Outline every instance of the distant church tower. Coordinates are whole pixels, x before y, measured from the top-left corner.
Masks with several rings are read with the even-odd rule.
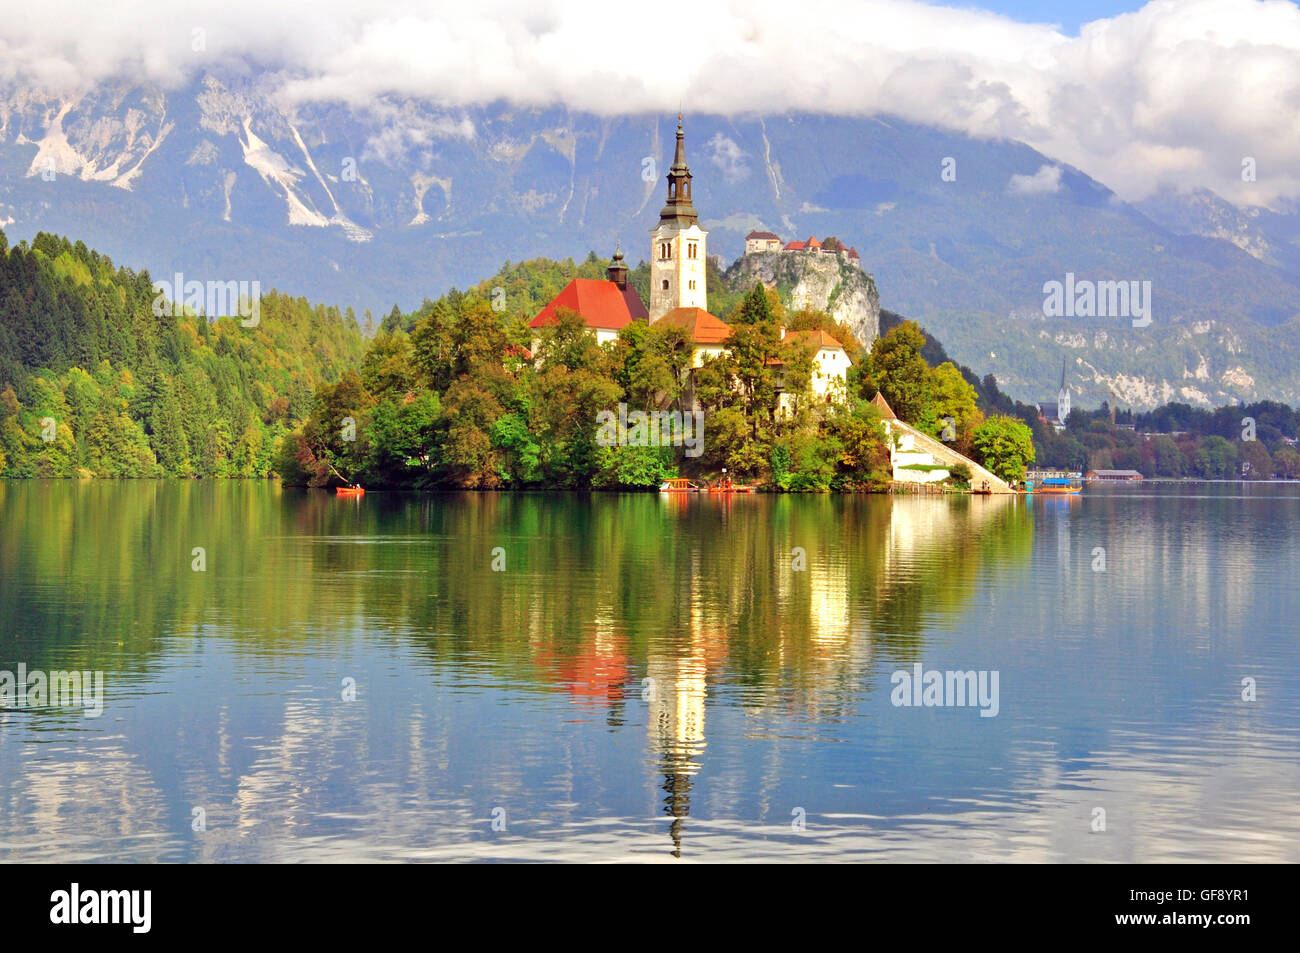
[[[706,232],[700,227],[691,194],[691,174],[686,163],[681,115],[678,116],[675,158],[667,177],[668,187],[667,203],[661,211],[659,224],[652,231],[651,276],[649,321],[653,323],[677,307],[696,307],[707,310],[706,273]]]
[[[1066,362],[1063,358],[1062,373],[1060,387],[1058,391],[1058,419],[1063,425],[1068,417],[1071,409],[1071,402],[1070,393],[1066,381]]]

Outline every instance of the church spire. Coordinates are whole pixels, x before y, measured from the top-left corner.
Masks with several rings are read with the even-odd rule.
[[[667,176],[668,184],[667,202],[660,214],[660,222],[674,222],[684,225],[698,223],[698,214],[692,202],[691,191],[691,174],[686,163],[682,117],[679,112],[678,120],[674,161]]]

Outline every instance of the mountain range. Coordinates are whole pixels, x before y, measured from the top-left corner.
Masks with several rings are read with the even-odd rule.
[[[466,287],[497,271],[504,260],[610,254],[619,241],[632,263],[645,256],[662,197],[677,117],[606,115],[495,104],[465,109],[380,99],[362,111],[336,104],[286,104],[271,77],[207,74],[175,91],[124,82],[65,97],[26,87],[0,88],[0,224],[13,242],[45,230],[70,235],[157,279],[258,280],[262,286],[383,316],[395,302],[406,311],[454,286]],[[1240,208],[1212,193],[1166,190],[1130,204],[1084,173],[1015,141],[982,139],[886,118],[807,116],[686,116],[685,124],[696,206],[723,267],[741,255],[746,232],[769,229],[785,239],[834,236],[857,249],[886,309],[920,320],[957,359],[1025,401],[1054,396],[1063,361],[1078,404],[1110,400],[1141,409],[1173,399],[1206,405],[1263,398],[1300,402],[1300,210]],[[1125,315],[1084,318],[1044,317],[1044,285],[1070,275],[1086,280],[1151,282],[1152,323],[1138,328]]]

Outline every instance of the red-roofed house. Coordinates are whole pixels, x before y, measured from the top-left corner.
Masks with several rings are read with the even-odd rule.
[[[792,241],[784,245],[781,250],[788,252],[809,251],[819,251],[823,253],[839,255],[860,268],[861,264],[860,256],[856,249],[846,246],[837,239],[830,239],[828,243],[819,242],[815,237],[810,236],[806,241]],[[750,238],[746,239],[746,254],[752,252]],[[751,233],[752,236],[769,233]]]
[[[558,323],[558,313],[561,308],[576,312],[583,318],[587,327],[596,335],[597,342],[602,344],[616,341],[619,331],[633,321],[624,291],[611,281],[579,278],[571,281],[529,324],[530,328],[538,329]],[[540,337],[534,339],[532,352],[539,350]]]
[[[806,241],[793,241],[784,246],[784,251],[820,251],[822,247],[822,243],[813,236],[811,234]]]
[[[693,348],[693,367],[701,367],[706,359],[726,352],[725,344],[731,333],[731,327],[702,308],[690,307],[679,307],[668,312],[655,324],[666,324],[683,328],[686,332]]]
[[[842,344],[828,333],[819,329],[788,332],[782,329],[782,341],[802,346],[810,351],[814,364],[811,382],[812,392],[819,402],[829,403],[844,400],[847,392],[847,371],[852,362]],[[790,395],[782,392],[779,399],[779,408],[790,411]],[[768,363],[785,363],[775,360]]]
[[[752,231],[745,237],[745,255],[756,253],[781,250],[782,246],[780,237],[773,233],[765,231]]]
[[[695,410],[700,409],[695,396],[695,373],[708,359],[727,353],[727,344],[732,332],[732,327],[700,307],[676,307],[657,320],[654,325],[667,325],[683,329],[692,346],[692,361],[684,376],[684,386],[682,396],[685,406]]]

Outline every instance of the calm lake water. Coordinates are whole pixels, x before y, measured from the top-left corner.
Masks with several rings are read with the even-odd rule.
[[[598,494],[366,495],[361,501],[244,482],[0,482],[0,672],[103,671],[102,715],[15,694],[0,715],[0,861],[741,860],[1300,861],[1300,595],[1300,485],[1091,487],[1079,498],[686,497]],[[893,675],[923,670],[996,673],[996,704],[899,706]]]

